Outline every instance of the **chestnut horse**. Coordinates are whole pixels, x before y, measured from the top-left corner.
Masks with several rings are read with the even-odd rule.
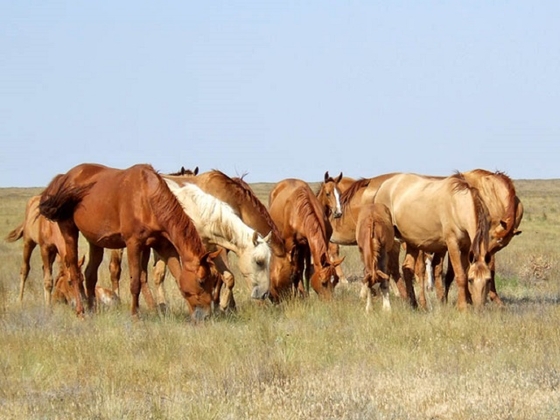
[[[412,279],[418,251],[440,253],[448,251],[452,267],[455,273],[458,289],[458,309],[464,309],[471,300],[476,308],[485,304],[490,277],[488,245],[489,239],[489,218],[488,211],[476,188],[472,188],[460,173],[441,179],[413,174],[404,173],[395,175],[381,184],[375,196],[375,202],[386,205],[391,213],[397,236],[405,242],[408,261],[412,262],[402,268],[407,289],[411,291],[411,303],[415,303]]]
[[[57,224],[47,219],[39,213],[39,206],[40,196],[34,196],[28,200],[23,223],[9,233],[5,239],[9,242],[15,242],[23,237],[23,260],[20,272],[20,288],[19,299],[20,303],[23,301],[24,289],[30,270],[30,260],[35,247],[39,244],[42,262],[45,304],[51,305],[51,295],[53,288],[53,265],[58,254],[63,260],[66,253],[64,240]],[[59,272],[65,270],[64,264],[59,264]]]
[[[342,216],[336,219],[331,216],[329,219],[333,231],[330,241],[336,245],[347,245],[345,246],[357,245],[356,238],[356,229],[358,217],[363,203],[371,203],[379,187],[384,181],[393,177],[397,173],[389,173],[370,178],[362,178],[355,180],[348,178],[343,178],[338,182],[339,188],[342,184],[341,194]],[[412,291],[407,289],[399,270],[399,261],[389,258],[388,265],[388,270],[391,274],[397,286],[399,295],[406,299]],[[330,246],[330,254],[335,259],[338,255],[338,250],[336,246]]]
[[[203,319],[212,313],[212,292],[218,276],[212,260],[215,256],[207,251],[194,225],[159,174],[149,165],[141,164],[122,170],[95,164],[80,164],[64,174],[57,175],[42,193],[39,208],[41,214],[50,219],[57,221],[66,244],[66,264],[69,270],[76,301],[76,313],[83,316],[84,309],[79,289],[79,273],[77,247],[79,231],[90,244],[88,265],[85,272],[85,278],[89,309],[94,307],[98,268],[102,260],[104,248],[120,249],[126,246],[131,280],[130,287],[132,297],[131,314],[137,316],[141,284],[147,281],[147,268],[150,247],[154,248],[169,264],[177,279],[179,287],[195,320]]]
[[[361,258],[365,267],[364,272],[362,295],[365,294],[366,302],[366,312],[372,311],[372,289],[376,284],[380,284],[383,300],[383,310],[390,310],[389,289],[389,279],[388,264],[389,254],[394,252],[395,246],[397,255],[400,244],[395,241],[391,215],[387,207],[383,204],[371,203],[363,205],[358,216],[356,231],[356,239],[359,249]]]
[[[274,255],[271,267],[271,299],[276,302],[292,288],[295,293],[295,288],[306,294],[302,282],[304,266],[311,285],[320,298],[328,299],[332,297],[334,289],[339,280],[335,268],[340,265],[343,260],[331,261],[328,252],[328,244],[332,230],[322,206],[307,183],[298,179],[286,179],[276,184],[269,194],[269,211],[271,216],[283,237],[286,251],[286,257],[280,258]],[[311,273],[311,258],[313,262],[313,273]]]
[[[271,250],[269,246],[270,234],[263,238],[259,233],[248,226],[239,218],[228,204],[205,192],[196,185],[185,180],[175,179],[164,177],[165,181],[194,223],[205,244],[210,247],[218,246],[233,252],[238,256],[238,264],[241,274],[245,277],[247,284],[252,286],[251,298],[256,299],[264,299],[268,296],[270,285],[270,264]],[[217,269],[222,272],[226,271],[227,267],[222,266]]]

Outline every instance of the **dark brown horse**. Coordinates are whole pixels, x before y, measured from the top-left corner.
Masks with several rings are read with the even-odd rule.
[[[302,283],[304,266],[311,286],[320,298],[330,299],[338,280],[336,268],[343,260],[331,261],[328,252],[328,243],[332,231],[322,206],[306,182],[296,179],[286,179],[276,184],[269,194],[269,211],[271,216],[283,237],[286,251],[286,257],[280,258],[273,256],[271,267],[271,297],[273,301],[278,301],[282,295],[289,293],[290,289],[297,289],[305,293]],[[313,260],[311,271],[311,259]]]
[[[63,261],[66,254],[65,243],[58,225],[39,214],[39,206],[40,196],[34,196],[27,202],[24,219],[23,223],[9,233],[5,240],[9,242],[13,242],[23,237],[23,259],[20,274],[20,286],[19,301],[22,302],[24,293],[25,286],[30,270],[30,260],[33,252],[37,245],[39,245],[43,267],[44,299],[46,304],[50,306],[51,300],[51,295],[53,288],[53,265],[58,254]],[[64,264],[59,264],[59,272],[61,273],[66,270]]]
[[[65,174],[57,175],[41,195],[40,212],[47,218],[57,221],[66,244],[66,264],[69,269],[76,299],[76,311],[80,316],[84,311],[79,289],[79,273],[77,248],[79,231],[90,244],[89,260],[85,275],[89,308],[95,306],[95,288],[97,281],[97,271],[103,257],[103,248],[121,249],[126,246],[131,280],[130,287],[132,298],[131,313],[137,315],[141,284],[146,283],[149,248],[153,248],[167,261],[178,280],[179,287],[190,309],[193,319],[202,319],[211,314],[212,290],[217,280],[217,275],[212,259],[214,255],[207,252],[192,222],[159,174],[150,165],[138,165],[122,170],[95,164],[82,164],[73,168]]]
[[[398,237],[405,242],[409,264],[402,267],[407,289],[411,291],[411,299],[415,299],[412,283],[418,251],[438,253],[448,251],[457,282],[458,290],[458,309],[465,309],[468,302],[472,301],[476,308],[485,304],[490,277],[488,245],[489,239],[489,218],[488,211],[476,188],[472,188],[460,173],[443,179],[439,179],[412,174],[396,174],[381,184],[375,196],[375,202],[386,205],[391,213]]]

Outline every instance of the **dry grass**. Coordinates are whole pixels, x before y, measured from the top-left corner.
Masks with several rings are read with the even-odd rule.
[[[482,313],[458,313],[452,305],[443,308],[431,294],[429,312],[413,311],[394,297],[392,313],[382,313],[378,301],[374,312],[366,316],[363,303],[358,299],[359,284],[339,285],[333,302],[325,303],[312,296],[306,301],[287,302],[277,307],[249,302],[244,284],[235,287],[239,309],[235,315],[216,317],[199,327],[189,323],[179,292],[171,278],[165,283],[172,310],[164,317],[144,310],[141,321],[133,322],[129,315],[126,270],[123,274],[123,307],[78,320],[69,307],[55,306],[51,311],[43,307],[40,261],[36,254],[23,307],[16,302],[22,243],[10,244],[0,241],[0,416],[9,419],[50,418],[84,418],[309,419],[386,419],[461,419],[482,418],[505,419],[548,419],[560,416],[560,296],[558,254],[555,248],[560,235],[560,181],[519,181],[516,185],[526,210],[522,234],[498,255],[498,290],[508,305],[502,310],[490,304]],[[39,190],[27,189],[0,189],[0,236],[4,236],[21,221],[26,199]],[[361,268],[356,248],[346,246],[344,267],[350,275],[360,275]],[[253,184],[260,198],[265,202],[270,184]],[[101,284],[109,285],[107,265],[100,268]]]

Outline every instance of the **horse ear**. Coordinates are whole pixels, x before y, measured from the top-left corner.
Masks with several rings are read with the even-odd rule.
[[[268,244],[270,244],[272,239],[272,230],[264,237],[264,241]]]
[[[516,236],[522,233],[523,232],[519,230],[515,230],[513,234],[515,235],[513,236]]]
[[[256,246],[258,243],[258,241],[259,235],[257,231],[254,231],[252,240],[254,245]]]
[[[193,172],[195,176],[199,173],[199,168],[200,167],[196,166]]]
[[[85,255],[84,255],[79,259],[78,264],[78,268],[81,269],[85,261]]]
[[[322,254],[320,260],[321,266],[324,267],[328,265],[328,263],[327,254]]]
[[[185,166],[182,166],[180,171],[180,175],[182,176],[185,175],[186,171],[187,170],[183,167]]]
[[[342,256],[342,257],[332,263],[335,267],[338,266],[344,261],[345,257],[346,256]]]
[[[207,252],[204,257],[205,260],[212,261],[219,256],[222,251],[220,249],[217,250],[212,252]]]
[[[472,264],[475,260],[475,256],[473,251],[471,251],[473,250],[469,251],[468,259],[470,264]]]
[[[327,182],[329,178],[329,174],[328,171],[326,171],[324,177],[324,182]]]
[[[343,176],[343,175],[342,171],[339,176],[335,179],[335,183],[337,183],[338,184],[341,180]]]

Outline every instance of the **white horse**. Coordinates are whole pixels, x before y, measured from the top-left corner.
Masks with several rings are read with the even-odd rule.
[[[244,223],[229,205],[219,200],[192,183],[164,178],[169,187],[193,222],[203,241],[209,249],[219,246],[235,253],[238,258],[238,268],[248,284],[252,286],[251,299],[265,299],[268,295],[270,284],[270,265],[271,251],[270,244],[271,233],[264,238]],[[228,284],[228,291],[219,305],[223,308],[227,308],[232,297],[233,277],[227,270],[227,266],[218,267],[225,279],[230,279],[232,284]]]

